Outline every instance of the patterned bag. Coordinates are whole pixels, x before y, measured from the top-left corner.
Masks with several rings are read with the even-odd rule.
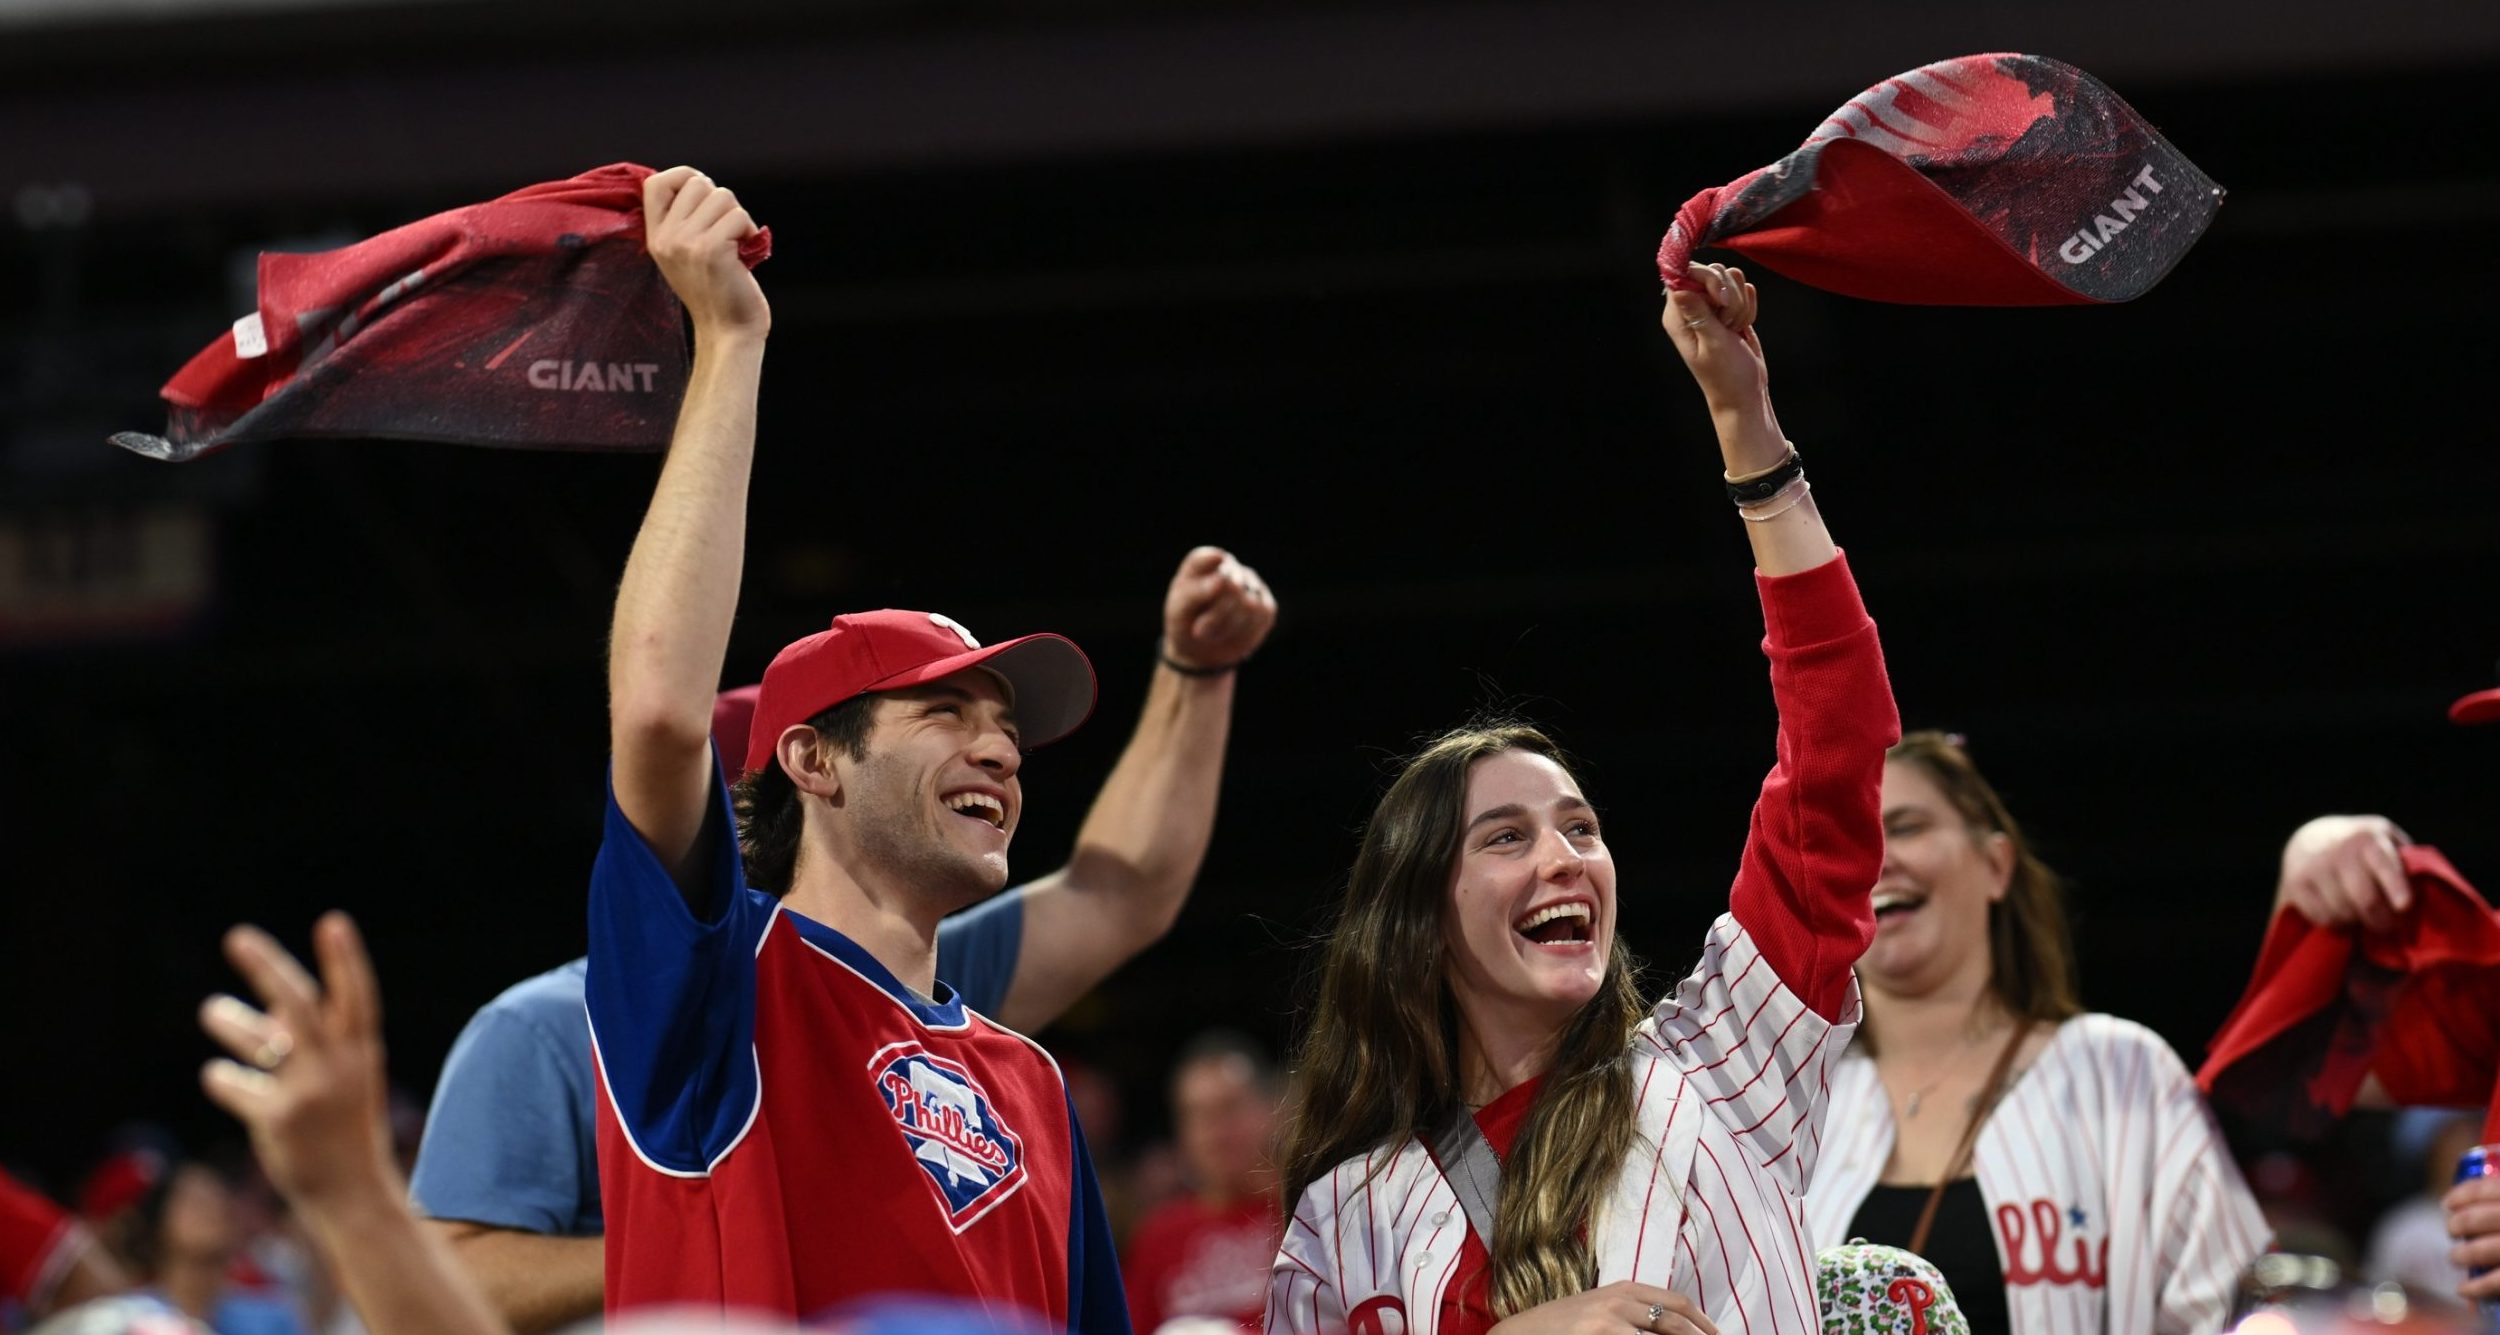
[[[1970,1329],[1941,1273],[1926,1259],[1899,1248],[1853,1240],[1848,1244],[1826,1248],[1817,1253],[1817,1284],[1824,1335],[1970,1335]]]

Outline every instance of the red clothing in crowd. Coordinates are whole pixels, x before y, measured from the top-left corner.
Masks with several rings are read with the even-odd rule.
[[[40,1310],[86,1246],[86,1236],[69,1216],[44,1197],[0,1173],[0,1300]]]
[[[2366,1076],[2376,1074],[2391,1101],[2401,1106],[2486,1106],[2485,1139],[2500,1139],[2500,915],[2436,850],[2416,845],[2401,850],[2416,902],[2388,931],[2318,926],[2293,909],[2276,913],[2246,993],[2214,1042],[2199,1080],[2212,1100],[2274,1125],[2309,1130],[2349,1110]]]
[[[1273,1195],[1248,1197],[1222,1207],[1211,1207],[1195,1196],[1182,1197],[1158,1209],[1138,1226],[1122,1262],[1132,1326],[1137,1335],[1149,1335],[1167,1320],[1177,1317],[1211,1317],[1229,1320],[1249,1331],[1261,1330],[1271,1267],[1284,1231],[1281,1204]]]

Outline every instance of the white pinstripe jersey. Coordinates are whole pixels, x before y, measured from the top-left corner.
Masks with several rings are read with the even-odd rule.
[[[1710,930],[1700,963],[1639,1028],[1629,1051],[1641,1132],[1591,1230],[1601,1284],[1633,1278],[1685,1294],[1707,1310],[1723,1335],[1808,1335],[1819,1330],[1803,1196],[1814,1165],[1828,1090],[1827,1065],[1854,1031],[1861,1011],[1853,983],[1839,1024],[1826,1022],[1790,991],[1731,913]],[[1441,1304],[1469,1229],[1463,1211],[1421,1140],[1410,1138],[1341,1165],[1304,1191],[1271,1272],[1266,1328],[1270,1335],[1436,1335]]]
[[[2239,1273],[2266,1248],[2270,1233],[2186,1067],[2159,1037],[2138,1024],[2101,1013],[2065,1021],[2033,1066],[2020,1073],[1982,1129],[1974,1154],[1975,1177],[1991,1218],[2013,1327],[2024,1335],[2185,1335],[2222,1329]],[[1891,1110],[1870,1057],[1851,1050],[1832,1069],[1831,1113],[1823,1167],[1807,1200],[1817,1238],[1840,1242],[1891,1155],[1895,1135]]]

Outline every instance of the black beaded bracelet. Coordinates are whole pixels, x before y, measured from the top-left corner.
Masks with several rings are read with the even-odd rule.
[[[1247,661],[1247,657],[1229,664],[1213,666],[1195,666],[1183,664],[1172,657],[1166,641],[1159,638],[1156,651],[1159,662],[1165,667],[1181,675],[1200,678],[1222,676],[1233,672]]]
[[[1757,504],[1771,499],[1803,473],[1801,455],[1792,444],[1785,459],[1768,472],[1741,482],[1725,480],[1724,485],[1729,500],[1739,506]]]

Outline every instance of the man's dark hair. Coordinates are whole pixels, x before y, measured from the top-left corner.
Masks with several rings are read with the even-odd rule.
[[[737,780],[731,790],[747,884],[780,898],[791,890],[802,834],[803,822],[799,791],[773,758],[760,769]],[[806,721],[830,746],[842,748],[854,761],[866,759],[878,695],[862,694],[838,703]]]
[[[1272,1097],[1282,1092],[1279,1074],[1264,1047],[1246,1033],[1231,1028],[1212,1028],[1200,1032],[1188,1040],[1174,1060],[1171,1069],[1174,1080],[1184,1070],[1205,1062],[1239,1061],[1244,1064],[1255,1088]]]

